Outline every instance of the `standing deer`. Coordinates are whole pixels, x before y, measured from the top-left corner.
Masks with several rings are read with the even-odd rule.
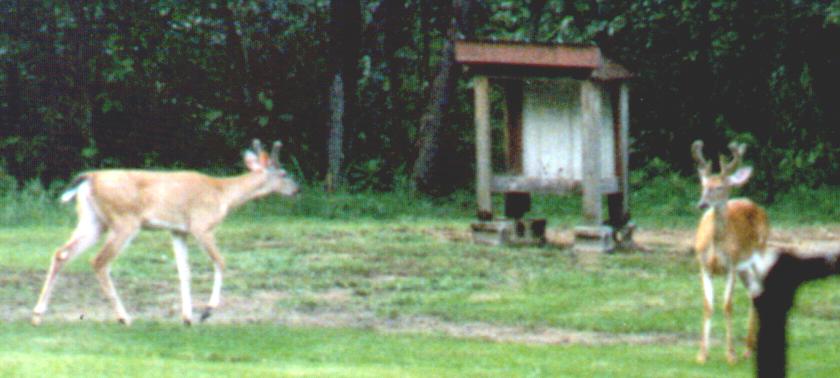
[[[108,231],[105,244],[92,261],[93,268],[104,293],[112,304],[119,322],[128,325],[132,322],[115,289],[110,276],[110,264],[141,229],[158,229],[171,231],[175,260],[179,276],[183,322],[188,325],[192,323],[192,302],[190,290],[190,274],[186,237],[192,235],[213,261],[214,278],[211,296],[200,320],[205,320],[220,303],[224,260],[215,244],[214,230],[224,219],[230,211],[251,200],[273,193],[291,197],[299,191],[298,186],[280,166],[278,159],[281,142],[275,142],[270,156],[263,150],[259,141],[254,139],[252,150],[244,152],[244,160],[249,172],[235,177],[218,178],[191,171],[165,172],[138,170],[99,170],[82,174],[75,179],[69,190],[62,194],[61,201],[65,203],[75,198],[78,224],[69,240],[55,252],[37,303],[33,310],[32,324],[39,325],[47,308],[57,274],[65,264],[96,243],[102,233]]]
[[[705,211],[698,226],[694,247],[699,264],[704,295],[704,304],[702,337],[697,362],[704,363],[707,359],[714,293],[711,274],[722,267],[726,274],[726,284],[724,292],[724,310],[726,325],[726,335],[727,359],[730,364],[737,360],[732,343],[732,294],[737,266],[750,259],[755,251],[764,251],[769,231],[767,216],[764,210],[747,198],[729,199],[732,188],[743,186],[748,180],[752,172],[751,166],[738,169],[746,149],[745,144],[730,143],[729,148],[733,157],[728,163],[724,156],[720,156],[720,173],[716,175],[711,174],[711,164],[704,159],[702,151],[703,143],[699,140],[692,144],[692,155],[697,164],[703,192],[697,207]],[[746,356],[755,348],[755,337],[757,321],[754,307],[750,306]]]

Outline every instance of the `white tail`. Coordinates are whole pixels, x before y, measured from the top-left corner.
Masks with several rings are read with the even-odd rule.
[[[692,146],[692,154],[698,165],[698,172],[702,185],[702,195],[697,207],[705,211],[698,226],[695,241],[695,251],[699,262],[704,295],[704,306],[702,336],[697,360],[702,363],[707,361],[714,292],[710,274],[722,266],[726,274],[726,284],[724,294],[724,311],[726,323],[727,360],[732,364],[737,360],[732,343],[732,294],[737,267],[741,263],[750,259],[755,251],[764,251],[769,232],[767,217],[764,210],[748,199],[729,199],[733,187],[740,187],[746,183],[752,172],[751,166],[738,169],[746,149],[746,145],[733,143],[729,147],[734,158],[729,162],[721,155],[720,160],[721,173],[714,176],[711,172],[711,164],[704,159],[702,151],[703,143],[698,140]],[[750,306],[746,356],[755,348],[757,321],[754,308]]]
[[[67,203],[75,199],[79,189],[81,183],[87,179],[87,176],[83,174],[76,177],[69,185],[69,189],[62,193],[60,197],[60,203]]]
[[[205,320],[220,303],[224,261],[216,245],[214,231],[231,210],[253,199],[273,193],[291,196],[298,192],[298,186],[279,165],[278,158],[281,143],[275,142],[270,157],[262,148],[258,140],[254,140],[253,148],[245,153],[244,160],[249,172],[236,177],[218,178],[191,171],[165,172],[138,170],[104,170],[88,172],[77,177],[69,190],[61,195],[62,202],[68,202],[75,198],[78,223],[70,239],[55,252],[41,293],[33,312],[32,324],[39,324],[47,307],[58,272],[65,264],[96,243],[102,233],[108,231],[105,244],[92,262],[97,277],[105,294],[111,302],[120,322],[130,324],[131,320],[117,294],[109,274],[110,263],[142,228],[171,231],[176,264],[178,270],[182,300],[182,320],[189,325],[192,320],[192,305],[186,237],[192,235],[214,262],[214,279],[212,293],[200,320]]]

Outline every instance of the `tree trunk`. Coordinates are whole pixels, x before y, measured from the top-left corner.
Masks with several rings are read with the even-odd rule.
[[[330,119],[330,127],[328,143],[328,170],[326,178],[327,191],[333,191],[342,185],[341,170],[344,158],[343,152],[344,130],[345,96],[342,76],[340,72],[336,72],[333,77],[332,83],[330,87],[329,103],[331,116]]]
[[[442,48],[440,61],[432,85],[426,109],[421,119],[421,124],[419,132],[419,153],[414,165],[412,178],[417,190],[429,194],[435,194],[441,187],[437,163],[439,159],[441,140],[441,130],[457,80],[458,72],[454,59],[454,42],[456,37],[458,21],[456,15],[462,14],[461,10],[468,1],[453,0],[446,13],[449,20],[445,40]]]
[[[383,43],[383,53],[386,64],[385,74],[388,79],[389,89],[387,94],[389,105],[387,110],[388,132],[390,139],[390,147],[386,153],[386,162],[392,170],[399,166],[404,158],[404,151],[410,149],[410,143],[408,135],[402,123],[405,118],[406,103],[401,91],[403,85],[402,76],[406,66],[403,59],[397,53],[400,47],[410,45],[410,34],[406,32],[404,22],[408,15],[403,0],[385,0],[380,6],[384,12]]]
[[[431,9],[431,4],[425,1],[418,1],[420,20],[419,25],[420,29],[418,32],[421,36],[419,43],[420,44],[418,62],[416,76],[417,74],[418,90],[414,98],[417,99],[416,108],[420,109],[427,98],[427,90],[423,85],[426,78],[429,77],[430,63],[430,46],[431,42],[430,25],[430,21],[433,13]]]
[[[77,107],[80,138],[81,136],[81,162],[87,169],[93,166],[96,150],[94,135],[94,116],[91,89],[91,67],[95,65],[91,43],[95,43],[95,37],[92,32],[91,24],[94,20],[94,12],[82,5],[75,8],[74,12],[79,24],[77,38],[76,73],[75,81],[78,91]]]
[[[238,102],[242,109],[240,109],[240,122],[248,122],[251,107],[253,104],[253,94],[249,84],[249,66],[248,62],[246,41],[239,24],[238,18],[234,11],[226,5],[219,7],[218,14],[224,22],[226,55],[231,59],[233,63],[229,72],[229,79],[232,86],[239,89],[234,92]]]
[[[358,74],[358,62],[360,55],[362,26],[361,15],[361,6],[359,1],[339,0],[333,0],[330,5],[331,18],[329,31],[330,43],[330,53],[334,73],[330,93],[330,126],[329,139],[327,143],[328,151],[327,190],[331,192],[344,186],[344,170],[345,150],[349,150],[352,146],[351,141],[347,136],[351,136],[356,115],[356,97]]]
[[[528,5],[530,14],[530,20],[529,33],[528,35],[530,42],[537,42],[539,35],[539,29],[540,21],[542,17],[544,8],[548,0],[531,0]]]

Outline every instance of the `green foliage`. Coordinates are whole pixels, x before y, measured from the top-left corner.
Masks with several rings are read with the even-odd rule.
[[[665,227],[676,224],[687,226],[695,223],[698,215],[695,205],[699,199],[700,192],[699,181],[696,177],[684,177],[673,170],[669,164],[658,158],[654,158],[648,165],[632,172],[630,177],[631,195],[631,212],[636,220],[646,226],[657,227]]]
[[[94,167],[181,166],[195,168],[230,166],[253,137],[284,140],[283,160],[313,183],[324,179],[328,118],[327,89],[331,79],[327,32],[329,3],[325,1],[253,1],[189,3],[165,0],[139,3],[90,1],[76,8],[62,1],[16,2],[1,0],[0,5],[8,14],[0,22],[0,161],[19,184],[36,178],[48,183]],[[599,45],[608,57],[636,72],[631,97],[631,133],[633,140],[633,168],[643,168],[655,157],[667,162],[683,175],[693,171],[688,147],[693,139],[704,138],[711,153],[722,152],[731,138],[747,141],[756,172],[754,190],[770,202],[790,188],[840,184],[840,160],[837,141],[840,110],[834,105],[839,85],[833,75],[840,50],[827,48],[823,41],[840,40],[839,2],[660,1],[608,2],[545,0],[474,0],[461,28],[471,38]],[[399,1],[400,22],[388,22],[380,8],[395,4],[389,0],[365,3],[357,91],[358,105],[346,135],[348,188],[353,191],[387,190],[398,186],[417,156],[418,130],[445,35],[446,17],[448,2]],[[467,75],[462,75],[456,88],[441,145],[446,177],[457,188],[468,187],[472,173],[472,103]]]

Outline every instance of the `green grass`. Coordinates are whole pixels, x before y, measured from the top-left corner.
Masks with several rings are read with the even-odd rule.
[[[567,249],[524,247],[484,247],[468,242],[468,227],[474,208],[470,195],[462,193],[434,201],[405,193],[324,195],[316,190],[294,201],[273,198],[250,204],[229,218],[216,235],[228,265],[223,292],[223,309],[251,303],[258,309],[216,316],[208,323],[186,328],[178,324],[177,278],[168,235],[160,232],[142,232],[111,269],[119,291],[136,322],[130,329],[114,324],[87,262],[94,254],[91,250],[65,267],[44,326],[34,328],[25,323],[36,298],[52,251],[66,240],[73,228],[72,209],[59,207],[45,195],[0,205],[0,300],[0,376],[574,376],[751,376],[750,361],[730,367],[723,361],[723,315],[716,314],[711,360],[705,367],[694,364],[701,314],[699,281],[694,260],[683,251],[662,247],[649,253],[620,253],[602,257],[597,263],[583,263]],[[835,376],[840,374],[840,328],[836,327],[840,306],[836,278],[809,285],[801,291],[791,321],[790,376]],[[561,329],[623,335],[665,335],[669,342],[641,343],[547,345],[451,337],[438,328],[390,333],[374,326],[391,322],[410,325],[415,319],[432,319],[452,327],[509,327],[538,334],[542,329]],[[691,229],[698,215],[691,209],[677,209],[697,188],[689,182],[665,196],[642,191],[634,196],[634,214],[642,229]],[[533,212],[548,215],[549,226],[566,230],[575,225],[580,204],[577,198],[536,197]],[[282,319],[292,313],[305,318],[344,313],[367,316],[372,323],[337,323],[335,328],[291,327]],[[192,244],[193,293],[197,302],[206,300],[212,279],[209,261]],[[833,208],[799,214],[789,207],[778,206],[767,209],[786,228],[803,219],[830,227]],[[747,301],[740,286],[736,296],[736,336],[744,337]],[[836,192],[824,189],[798,201],[828,201]],[[85,320],[61,320],[87,313]],[[22,214],[16,223],[8,216],[18,211]],[[718,277],[715,284],[721,297],[722,280]],[[653,191],[667,186],[656,182]],[[256,323],[232,324],[250,319]]]
[[[117,376],[121,377],[264,376],[337,376],[368,377],[398,376],[592,376],[669,377],[673,376],[748,375],[749,365],[742,364],[733,368],[720,363],[698,366],[691,361],[693,348],[686,346],[655,346],[640,348],[623,345],[590,347],[583,346],[522,345],[454,339],[433,335],[386,335],[362,330],[311,328],[290,328],[262,324],[250,325],[205,326],[186,328],[173,324],[140,322],[129,328],[108,324],[89,323],[48,325],[38,328],[18,323],[0,323],[0,331],[6,340],[0,348],[0,371],[5,376]]]

